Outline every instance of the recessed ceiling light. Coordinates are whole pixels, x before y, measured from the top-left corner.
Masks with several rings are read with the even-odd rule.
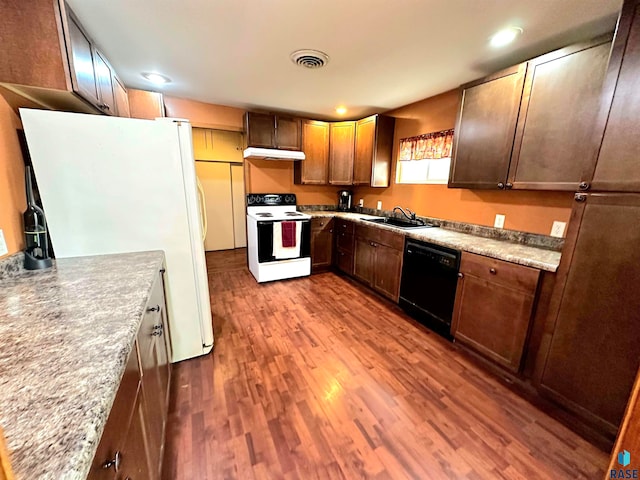
[[[509,27],[495,33],[490,39],[490,44],[494,47],[501,47],[506,45],[512,42],[519,35],[523,33],[523,29],[519,27]]]
[[[142,73],[142,76],[146,79],[155,84],[160,85],[166,84],[171,82],[171,80],[167,77],[163,75],[156,73]]]
[[[348,109],[344,106],[337,106],[335,110],[338,115],[342,115],[346,114],[347,110]]]

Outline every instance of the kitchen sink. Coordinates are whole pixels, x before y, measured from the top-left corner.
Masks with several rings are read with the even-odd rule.
[[[426,228],[435,227],[435,225],[428,223],[424,223],[420,220],[406,220],[395,218],[375,218],[371,219],[367,218],[360,218],[363,220],[374,223],[393,226],[395,227],[407,229]]]

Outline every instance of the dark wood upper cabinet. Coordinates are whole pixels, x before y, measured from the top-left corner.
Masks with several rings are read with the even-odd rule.
[[[527,337],[534,309],[534,303],[540,274],[539,270],[473,254],[463,252],[462,257],[451,331],[456,341],[467,346],[510,371],[516,373],[520,370]]]
[[[298,161],[294,163],[294,183],[299,184],[325,185],[328,183],[329,161],[329,147],[330,123],[311,120],[303,120],[302,125],[302,150],[305,154],[306,158],[302,161]]]
[[[611,34],[592,41],[568,47],[531,60],[528,64],[510,168],[508,183],[512,184],[514,189],[577,190],[585,169],[593,157],[593,130],[595,122],[594,112],[598,110],[603,82],[611,45]]]
[[[114,75],[112,78],[113,83],[116,111],[117,115],[121,117],[131,117],[129,99],[127,90],[119,79]]]
[[[68,44],[70,52],[70,61],[72,80],[75,91],[95,105],[99,104],[99,98],[97,77],[95,67],[98,64],[94,58],[95,52],[90,39],[86,34],[73,14],[69,10],[68,19]]]
[[[301,142],[301,119],[299,118],[276,115],[275,118],[275,147],[279,149],[292,150],[300,150],[302,145]]]
[[[386,116],[374,115],[356,122],[355,143],[355,151],[353,185],[370,185],[374,187],[388,187],[391,169],[395,118]]]
[[[638,346],[640,342],[640,296],[637,291],[640,280],[640,194],[589,194],[579,193],[574,207],[547,319],[545,344],[549,347],[540,352],[542,368],[540,378],[541,391],[554,399],[601,431],[614,438],[623,415],[639,364]]]
[[[598,111],[610,49],[611,35],[604,36],[549,53],[462,87],[461,104],[457,120],[452,163],[449,182],[449,187],[548,190],[576,190],[584,180],[585,170],[591,165],[597,148],[593,138],[597,131],[594,111]],[[640,181],[640,167],[637,175]]]
[[[600,110],[596,124],[596,143],[599,148],[590,166],[585,172],[583,189],[603,191],[617,191],[640,192],[640,136],[636,133],[640,131],[640,92],[638,88],[638,78],[640,78],[640,2],[636,0],[627,0],[624,4],[614,41],[611,56],[603,88]]]
[[[268,148],[290,150],[301,150],[301,119],[293,117],[261,113],[247,112],[245,115],[245,130],[247,138],[247,146],[251,147]]]
[[[99,51],[94,49],[94,63],[96,80],[98,91],[98,102],[97,106],[105,113],[111,115],[115,115],[116,113],[114,88],[113,83],[113,71],[103,56]]]
[[[0,52],[0,83],[6,88],[47,109],[91,113],[99,112],[116,115],[116,108],[113,81],[114,72],[106,57],[96,47],[88,32],[82,26],[78,19],[63,0],[33,0],[27,3],[16,0],[0,0],[0,31],[2,35],[2,48]]]
[[[355,122],[351,121],[330,123],[329,174],[329,183],[333,185],[353,185],[355,146]]]
[[[523,86],[526,64],[522,64],[502,71],[462,87],[461,103],[456,124],[449,187],[474,188],[504,188],[506,184]]]
[[[245,115],[245,129],[247,140],[247,146],[263,148],[275,148],[275,115],[247,112]]]

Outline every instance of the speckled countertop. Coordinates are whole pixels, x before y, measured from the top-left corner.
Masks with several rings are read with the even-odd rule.
[[[431,228],[419,228],[407,230],[387,225],[375,224],[362,219],[367,218],[379,218],[370,215],[355,213],[328,211],[304,211],[314,217],[331,217],[342,218],[370,226],[394,231],[415,239],[506,261],[531,267],[555,273],[559,265],[561,254],[558,252],[497,239],[487,238],[437,227]]]
[[[51,270],[35,272],[20,271],[0,280],[0,424],[4,430],[11,462],[17,480],[54,479],[82,479],[86,478],[132,347],[153,282],[164,260],[163,251],[60,259]]]

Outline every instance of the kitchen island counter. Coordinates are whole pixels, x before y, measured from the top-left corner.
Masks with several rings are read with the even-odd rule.
[[[61,259],[49,270],[28,272],[17,266],[18,262],[0,269],[0,420],[6,439],[11,463],[17,480],[54,479],[86,479],[136,336],[153,283],[164,262],[164,252],[155,251]],[[2,263],[11,263],[11,258]]]

